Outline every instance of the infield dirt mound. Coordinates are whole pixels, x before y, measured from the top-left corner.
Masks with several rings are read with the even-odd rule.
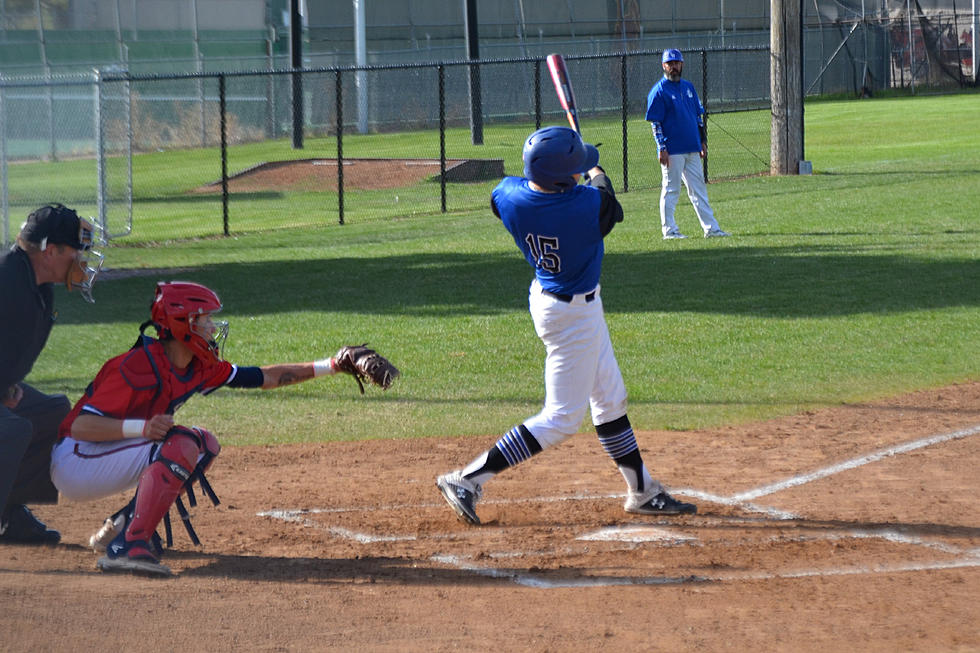
[[[178,575],[164,581],[99,573],[85,543],[102,519],[128,499],[37,507],[36,514],[64,533],[62,545],[40,549],[7,545],[0,548],[0,615],[5,649],[71,651],[111,647],[127,651],[153,645],[192,650],[336,650],[433,651],[492,648],[496,650],[980,651],[980,474],[980,381],[865,404],[845,405],[762,423],[692,432],[636,432],[648,466],[680,496],[700,504],[698,516],[645,519],[622,511],[623,480],[592,434],[582,434],[489,482],[478,510],[485,525],[471,528],[457,521],[434,486],[435,475],[467,462],[497,436],[225,448],[209,476],[223,504],[197,506],[193,519],[204,545],[192,547],[179,525],[175,525],[175,547],[164,559]]]
[[[301,160],[266,162],[230,176],[228,182],[229,192],[238,193],[280,191],[336,191],[338,187],[337,161],[333,159],[305,159]],[[358,159],[344,159],[343,176],[345,190],[374,190],[406,187],[428,179],[439,182],[441,168],[439,159]],[[446,180],[453,182],[466,182],[498,179],[503,176],[503,161],[498,159],[451,159],[446,161]],[[195,189],[196,193],[210,193],[221,192],[221,182],[217,181]]]

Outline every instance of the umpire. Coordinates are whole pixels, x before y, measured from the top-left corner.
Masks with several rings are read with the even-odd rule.
[[[53,302],[53,283],[64,283],[69,290],[78,290],[87,301],[92,302],[91,288],[102,262],[102,255],[94,250],[96,230],[92,223],[79,217],[75,211],[60,204],[49,204],[29,214],[12,248],[0,255],[0,422],[0,542],[51,544],[60,542],[60,534],[35,518],[25,503],[57,503],[58,494],[50,479],[51,451],[60,423],[70,410],[70,403],[65,395],[47,395],[23,382],[45,345],[56,317]]]

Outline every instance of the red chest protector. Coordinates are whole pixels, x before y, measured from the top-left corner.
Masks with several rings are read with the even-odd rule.
[[[185,370],[175,369],[167,357],[162,342],[143,334],[132,349],[107,361],[62,424],[59,437],[70,435],[71,422],[83,411],[119,419],[148,419],[159,414],[172,414],[195,393],[208,394],[225,384],[231,377],[234,367],[229,363],[221,360],[205,365],[196,357]]]

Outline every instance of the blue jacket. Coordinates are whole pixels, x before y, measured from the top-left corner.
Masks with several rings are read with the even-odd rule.
[[[666,149],[669,154],[681,154],[701,151],[702,147],[700,128],[703,124],[703,116],[705,110],[696,93],[693,84],[683,78],[676,82],[671,82],[665,75],[653,86],[648,95],[645,119],[653,124],[654,134],[658,144],[658,150]]]

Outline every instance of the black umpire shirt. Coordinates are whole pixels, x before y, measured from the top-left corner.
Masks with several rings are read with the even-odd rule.
[[[5,395],[10,387],[24,380],[30,371],[45,345],[54,322],[53,291],[51,282],[38,285],[28,254],[15,245],[10,250],[0,254],[0,395]]]

